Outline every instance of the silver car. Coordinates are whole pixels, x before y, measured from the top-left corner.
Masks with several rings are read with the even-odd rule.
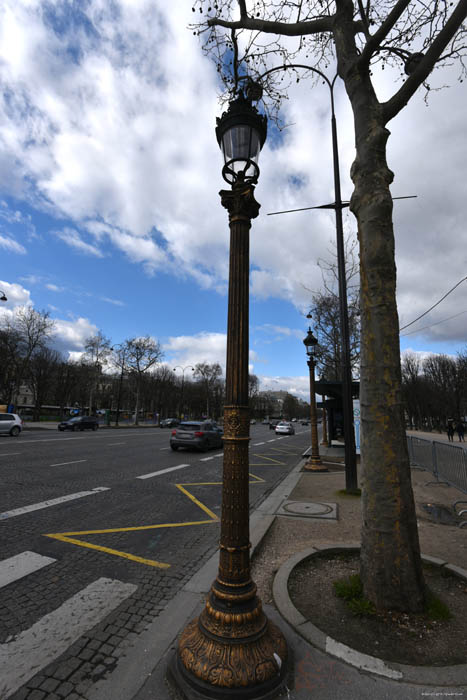
[[[172,431],[170,441],[170,447],[176,451],[181,447],[188,448],[193,448],[202,451],[206,451],[211,448],[218,448],[223,446],[222,438],[223,434],[223,430],[217,424],[212,421],[183,421],[177,428]]]
[[[17,437],[20,433],[22,429],[23,422],[19,415],[12,413],[0,413],[0,433],[9,434],[10,436]]]
[[[279,423],[278,423],[275,428],[275,433],[278,434],[289,435],[293,435],[295,434],[295,430],[293,424],[289,422],[283,421]]]

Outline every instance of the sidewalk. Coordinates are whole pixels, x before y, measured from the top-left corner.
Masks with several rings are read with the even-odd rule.
[[[311,474],[302,471],[303,463],[301,459],[292,472],[251,516],[250,528],[252,543],[252,575],[268,617],[280,627],[287,639],[292,660],[285,697],[289,700],[418,700],[423,696],[446,695],[467,696],[467,666],[456,667],[456,672],[443,678],[443,669],[415,667],[414,675],[397,673],[384,664],[369,666],[366,655],[345,653],[347,663],[337,656],[344,651],[336,644],[327,646],[321,642],[324,637],[294,609],[287,592],[287,574],[311,547],[340,546],[359,542],[360,522],[360,499],[343,495],[338,492],[345,488],[345,476],[342,467],[331,467],[329,472]],[[217,552],[189,582],[121,660],[109,678],[101,680],[86,693],[88,700],[176,700],[180,697],[166,681],[166,666],[174,651],[178,636],[188,622],[198,615],[204,607],[205,597],[217,573],[218,557]],[[450,505],[464,496],[458,490],[432,483],[429,473],[415,469],[412,471],[422,554],[441,558],[459,567],[467,569],[467,530],[452,526],[439,525],[429,520],[420,508],[424,503],[435,502]],[[333,448],[321,454],[334,457],[344,449]],[[319,518],[320,504],[330,504],[325,513]],[[274,596],[270,595],[274,581]],[[317,593],[310,588],[310,595]]]

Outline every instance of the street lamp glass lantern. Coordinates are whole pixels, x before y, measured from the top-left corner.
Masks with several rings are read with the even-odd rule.
[[[317,337],[316,339],[311,330],[309,327],[307,335],[303,342],[305,346],[307,355],[310,359],[315,357],[318,343]]]
[[[228,110],[217,119],[216,136],[224,157],[223,177],[230,185],[239,180],[250,182],[256,182],[259,175],[258,161],[260,152],[266,138],[267,130],[267,121],[265,116],[258,113],[257,109],[252,104],[241,92],[237,99],[230,102]]]

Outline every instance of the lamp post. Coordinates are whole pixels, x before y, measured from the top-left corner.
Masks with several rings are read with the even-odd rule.
[[[310,390],[310,413],[311,435],[311,454],[307,462],[304,467],[307,471],[321,472],[329,470],[322,464],[319,452],[316,403],[315,394],[315,382],[316,352],[318,341],[309,327],[307,335],[303,341],[308,359],[307,362],[309,368]]]
[[[120,374],[118,390],[117,399],[116,418],[115,425],[118,426],[121,406],[121,398],[123,381],[125,366],[125,361],[126,349],[124,344],[118,346],[114,346],[110,349],[114,352],[117,351],[117,355],[119,359],[121,369]]]
[[[179,419],[181,419],[181,414],[183,409],[184,387],[184,376],[186,369],[192,369],[190,370],[194,371],[194,367],[192,366],[184,366],[186,367],[179,366],[175,366],[173,369],[174,373],[175,372],[177,368],[182,370],[182,380],[181,389],[180,404],[178,414]]]
[[[230,246],[226,373],[226,404],[224,408],[224,454],[219,568],[217,577],[213,583],[205,606],[199,617],[187,625],[180,637],[177,651],[171,663],[171,675],[188,697],[225,698],[273,698],[282,685],[286,668],[287,646],[282,633],[267,619],[250,574],[249,509],[249,419],[248,396],[249,308],[249,231],[252,218],[257,217],[260,206],[254,197],[254,186],[259,176],[258,156],[266,137],[267,122],[241,93],[217,121],[216,137],[224,155],[223,177],[233,187],[220,191],[221,203],[229,212]]]
[[[2,290],[0,290],[0,295],[1,293],[0,300],[1,301],[6,302],[8,300],[6,296],[4,291]]]

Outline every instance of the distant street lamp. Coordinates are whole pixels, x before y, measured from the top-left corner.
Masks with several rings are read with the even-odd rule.
[[[124,344],[118,346],[114,346],[110,348],[113,352],[117,351],[117,353],[121,367],[117,399],[116,420],[115,425],[118,426],[119,424],[119,420],[121,404],[121,399],[123,380],[125,367],[126,353],[126,348]]]
[[[6,293],[2,291],[4,290],[0,290],[0,295],[1,293],[0,300],[1,301],[6,302],[8,300],[5,294]]]
[[[184,387],[184,376],[186,369],[190,369],[195,372],[194,367],[190,366],[184,366],[186,367],[179,366],[175,366],[173,369],[174,373],[175,372],[177,368],[182,370],[182,377],[181,392],[178,416],[181,420],[182,414],[181,416],[183,409]]]
[[[318,472],[329,471],[322,463],[319,452],[315,390],[315,382],[316,352],[318,341],[309,327],[307,335],[303,341],[305,346],[308,359],[307,362],[309,368],[310,390],[310,413],[311,435],[311,454],[307,462],[304,467],[305,470]]]
[[[216,136],[224,155],[223,177],[233,187],[220,192],[222,205],[229,211],[230,247],[226,379],[226,400],[224,410],[224,454],[219,569],[204,609],[199,617],[187,625],[180,638],[177,652],[171,663],[172,675],[187,697],[232,698],[269,698],[282,686],[286,669],[287,645],[282,633],[267,619],[250,574],[249,507],[249,423],[248,392],[249,316],[249,231],[252,219],[258,216],[260,206],[254,197],[254,186],[259,176],[258,157],[266,138],[267,122],[241,92],[217,122]]]

